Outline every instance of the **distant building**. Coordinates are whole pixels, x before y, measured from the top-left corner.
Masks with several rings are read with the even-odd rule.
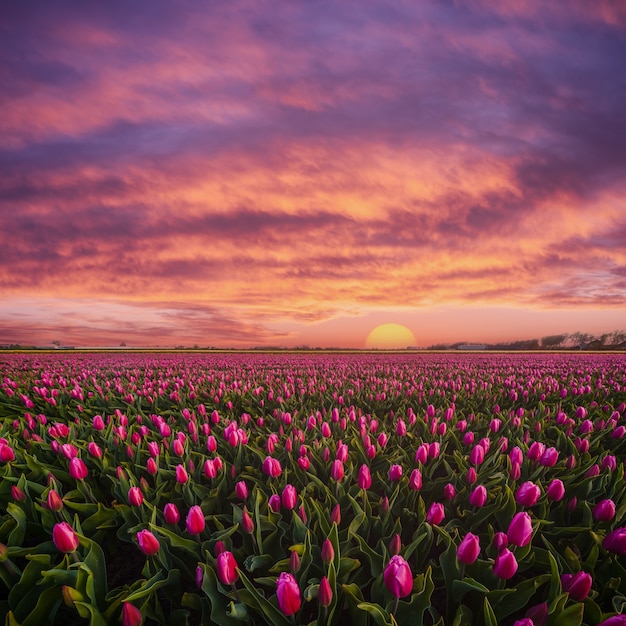
[[[487,346],[484,344],[460,344],[457,349],[460,350],[465,350],[474,351],[485,350]]]

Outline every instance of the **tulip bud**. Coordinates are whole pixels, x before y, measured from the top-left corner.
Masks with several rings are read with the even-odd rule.
[[[518,568],[518,563],[513,553],[508,548],[504,548],[496,558],[493,567],[493,571],[496,576],[505,580],[507,580],[514,576]]]
[[[478,485],[470,494],[469,501],[471,505],[480,508],[485,504],[487,497],[487,493],[486,488],[482,485]]]
[[[245,501],[248,497],[248,491],[247,484],[243,481],[238,481],[235,486],[235,494],[240,500]]]
[[[477,475],[476,471],[474,467],[470,467],[467,472],[466,475],[466,480],[469,485],[472,485],[476,483],[477,479]],[[479,449],[483,449],[480,447],[479,445]]]
[[[321,580],[319,585],[318,596],[318,601],[321,606],[325,608],[329,606],[332,602],[333,594],[330,584],[327,577],[323,576]]]
[[[50,510],[56,512],[62,510],[63,506],[63,502],[61,498],[57,492],[53,488],[48,492],[47,501],[47,505]]]
[[[389,592],[396,598],[404,597],[410,594],[413,588],[413,576],[409,565],[405,559],[399,555],[394,555],[391,558],[384,571],[383,575],[384,583]]]
[[[122,615],[122,620],[123,626],[141,626],[143,621],[143,617],[141,611],[129,602],[123,602]]]
[[[295,575],[300,570],[301,566],[301,560],[299,555],[296,550],[292,550],[290,557],[290,571]]]
[[[402,466],[398,464],[395,464],[390,467],[389,472],[389,477],[390,481],[395,482],[399,481],[402,477],[403,470]]]
[[[69,462],[69,472],[71,477],[76,480],[82,480],[86,478],[88,474],[87,468],[84,462],[78,457],[73,457]]]
[[[11,488],[11,492],[13,500],[21,502],[25,502],[27,500],[27,496],[25,492],[19,487],[15,485],[14,484]]]
[[[330,518],[331,524],[335,523],[338,527],[341,522],[341,509],[339,504],[336,504],[331,512],[331,514]]]
[[[342,462],[336,459],[333,462],[331,469],[331,476],[335,481],[339,482],[343,479],[344,475],[344,466]]]
[[[79,544],[79,539],[72,527],[66,522],[59,522],[53,528],[52,536],[55,546],[60,552],[67,553],[71,553],[75,552]]]
[[[615,515],[616,510],[615,503],[610,499],[604,499],[594,506],[592,513],[595,520],[602,522],[610,521]]]
[[[604,539],[602,543],[603,547],[608,551],[620,555],[626,555],[626,527],[621,527],[610,532]]]
[[[131,506],[140,507],[143,503],[143,495],[139,487],[130,487],[128,494],[128,501]]]
[[[365,490],[369,489],[372,483],[371,474],[369,468],[366,464],[362,464],[359,470],[358,475],[357,481],[360,489]]]
[[[453,484],[451,483],[447,483],[444,488],[444,498],[449,501],[450,501],[454,499],[456,495],[456,490]]]
[[[188,533],[194,535],[198,535],[203,532],[205,525],[205,518],[200,506],[194,504],[189,511],[186,520],[186,528]]]
[[[515,494],[515,498],[517,503],[523,506],[529,507],[534,505],[540,497],[540,488],[530,480],[520,485]]]
[[[204,572],[201,566],[199,564],[196,568],[195,573],[195,582],[197,589],[201,589],[203,584],[204,578]]]
[[[328,564],[334,560],[335,555],[333,546],[330,539],[326,538],[322,545],[321,551],[321,555],[322,561],[326,564]]]
[[[508,538],[506,533],[500,531],[500,532],[495,533],[493,540],[493,545],[496,549],[498,553],[499,552],[508,546]]]
[[[145,555],[150,556],[154,555],[159,551],[160,545],[158,540],[153,533],[147,530],[142,530],[137,533],[136,537],[140,549]]]
[[[384,514],[388,512],[389,508],[389,501],[387,496],[385,496],[380,499],[379,505],[382,513]]]
[[[242,520],[241,525],[244,532],[248,534],[252,534],[254,530],[254,525],[253,521],[248,512],[246,508],[244,507],[242,516]]]
[[[164,517],[167,524],[176,525],[180,519],[180,515],[178,509],[176,505],[172,503],[167,503],[164,508]]]
[[[223,551],[218,556],[216,565],[217,575],[222,584],[227,585],[232,585],[238,578],[237,566],[238,566],[234,556],[230,551]]]
[[[546,494],[548,499],[552,501],[560,501],[564,497],[565,491],[563,482],[559,479],[553,479],[547,489]]]
[[[408,484],[410,489],[417,491],[421,489],[423,483],[421,471],[417,468],[412,471],[410,475]]]
[[[443,520],[445,516],[444,506],[440,503],[433,502],[429,508],[425,521],[433,525],[439,525]]]
[[[395,533],[390,542],[389,549],[391,556],[396,555],[400,553],[402,544],[400,535],[397,533]]]
[[[457,557],[459,561],[465,564],[471,564],[475,562],[480,552],[480,545],[478,536],[468,532],[457,548]]]
[[[4,463],[9,463],[15,459],[15,454],[12,448],[8,445],[4,443],[0,443],[0,461]]]
[[[565,574],[561,575],[561,583],[563,591],[567,592],[572,599],[576,601],[581,602],[587,597],[591,589],[592,583],[592,579],[591,575],[583,571],[581,571],[575,574]]]
[[[176,480],[178,484],[183,484],[187,483],[188,479],[188,474],[186,470],[183,465],[180,464],[176,466],[175,471]]]
[[[275,513],[279,512],[281,508],[281,498],[278,494],[274,494],[269,498],[268,503],[268,505],[271,510]]]
[[[518,512],[512,519],[508,527],[507,536],[508,542],[514,545],[521,547],[526,546],[531,541],[533,533],[532,521],[529,514],[525,512]]]
[[[276,582],[276,589],[278,604],[280,609],[284,615],[289,616],[294,615],[300,609],[301,603],[301,596],[297,581],[292,574],[282,572]]]

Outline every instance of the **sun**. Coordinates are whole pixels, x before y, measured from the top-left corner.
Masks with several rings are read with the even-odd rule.
[[[403,349],[416,346],[416,339],[412,331],[405,326],[394,323],[387,323],[378,326],[371,331],[366,338],[365,347],[371,349],[371,348],[380,349]]]

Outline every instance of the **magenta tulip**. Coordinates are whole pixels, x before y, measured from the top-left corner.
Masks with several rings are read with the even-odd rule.
[[[580,571],[575,574],[565,574],[561,575],[561,583],[563,590],[568,593],[573,600],[581,602],[587,597],[591,589],[592,583],[592,579],[591,575],[584,571]]]
[[[595,505],[592,512],[595,520],[601,522],[610,521],[615,516],[616,510],[615,503],[610,499],[604,499]]]
[[[143,616],[140,610],[129,602],[123,602],[122,615],[122,622],[123,626],[141,626],[143,620]]]
[[[262,470],[264,474],[273,478],[279,476],[282,472],[281,462],[271,456],[267,456],[264,461],[262,466]]]
[[[321,552],[321,556],[322,560],[325,564],[329,564],[333,560],[335,555],[334,550],[332,543],[327,537],[322,544]]]
[[[444,497],[445,499],[450,501],[454,499],[456,495],[456,490],[453,484],[451,483],[447,483],[444,488]]]
[[[500,531],[495,534],[493,538],[493,545],[499,553],[501,551],[508,546],[508,538],[506,533]]]
[[[399,534],[395,533],[390,542],[389,551],[391,555],[396,555],[400,553],[402,546],[401,538]]]
[[[365,490],[369,489],[372,483],[371,474],[369,468],[366,464],[362,464],[360,468],[359,468],[357,480],[360,489]]]
[[[528,481],[519,486],[515,494],[515,498],[517,503],[523,506],[530,507],[536,503],[540,496],[540,489],[537,485],[530,481]]]
[[[399,481],[402,478],[403,470],[402,466],[398,464],[393,464],[389,470],[389,477],[390,481],[395,482]]]
[[[278,494],[274,494],[269,498],[268,503],[268,505],[271,510],[275,513],[279,512],[281,508],[281,498]]]
[[[620,614],[622,615],[617,615],[610,617],[598,624],[598,626],[626,626],[626,614]]]
[[[0,461],[4,463],[9,463],[15,459],[15,454],[13,449],[8,445],[0,442]]]
[[[61,552],[66,553],[71,553],[75,552],[79,544],[79,540],[73,528],[66,522],[61,522],[56,524],[53,528],[52,536],[55,547]]]
[[[411,490],[417,491],[421,489],[423,483],[422,476],[420,470],[416,468],[411,473],[409,479],[408,485]]]
[[[325,608],[329,606],[332,602],[333,594],[328,578],[324,575],[321,580],[319,585],[318,596],[318,601],[321,606]]]
[[[281,499],[283,507],[288,510],[292,510],[296,507],[298,495],[296,488],[292,484],[288,484],[283,488]]]
[[[614,530],[605,537],[602,543],[603,547],[608,551],[620,555],[626,555],[626,527],[622,527]]]
[[[160,548],[160,544],[158,540],[153,533],[147,530],[142,530],[137,533],[136,537],[140,549],[145,555],[150,556],[154,555],[158,552]]]
[[[130,487],[128,494],[128,501],[131,506],[140,507],[143,503],[143,495],[141,489],[138,487]]]
[[[176,505],[172,503],[167,503],[164,508],[164,517],[167,524],[175,525],[179,522],[180,518],[180,514]]]
[[[443,504],[434,502],[429,508],[425,521],[433,525],[439,525],[443,520],[445,516],[445,513]]]
[[[508,548],[504,548],[496,558],[493,567],[494,574],[499,578],[507,580],[514,576],[518,568],[518,563],[513,553]]]
[[[486,488],[482,485],[478,485],[470,494],[469,501],[471,505],[480,508],[485,504],[487,497],[487,493]]]
[[[245,481],[238,481],[235,486],[235,494],[239,500],[245,501],[248,497],[248,489],[247,485]]]
[[[189,511],[186,520],[186,528],[188,533],[194,535],[198,535],[203,532],[205,525],[205,518],[200,506],[194,504]]]
[[[344,475],[344,463],[337,459],[333,461],[331,469],[331,476],[335,481],[339,482],[343,479]]]
[[[518,512],[512,519],[508,527],[507,536],[508,542],[514,545],[521,547],[526,546],[531,541],[533,533],[532,521],[530,515],[526,512]]]
[[[47,501],[47,505],[50,510],[56,512],[60,511],[64,507],[63,502],[59,494],[53,489],[48,492]]]
[[[243,531],[247,534],[252,534],[254,531],[254,523],[248,512],[246,508],[243,509],[241,525]]]
[[[383,575],[384,583],[389,592],[396,598],[401,598],[409,595],[413,588],[413,579],[410,567],[406,560],[401,555],[394,555],[391,558],[384,571]]]
[[[87,467],[83,461],[77,457],[73,457],[69,462],[69,472],[71,477],[76,480],[83,480],[87,477],[88,473]]]
[[[282,572],[279,576],[276,582],[276,590],[279,608],[287,616],[294,615],[300,609],[301,603],[301,593],[297,581],[291,573]]]
[[[546,494],[548,499],[552,501],[558,501],[562,500],[565,494],[565,488],[563,482],[559,479],[554,478],[551,482],[547,489]]]
[[[480,545],[478,536],[468,532],[459,545],[457,549],[457,557],[460,562],[468,565],[474,563],[478,557],[480,552]]]
[[[237,564],[236,560],[233,554],[229,551],[223,550],[217,557],[216,569],[219,580],[225,585],[232,585],[238,579]]]
[[[187,472],[183,465],[178,464],[175,469],[175,474],[177,483],[182,484],[187,483],[189,477]]]

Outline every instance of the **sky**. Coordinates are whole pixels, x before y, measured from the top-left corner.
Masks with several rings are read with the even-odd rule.
[[[24,0],[0,4],[0,343],[87,345],[313,346],[362,347],[374,327],[391,323],[407,326],[421,347],[443,342],[501,342],[579,331],[595,334],[626,328],[626,4],[621,0],[433,0],[415,1],[352,0],[106,1]]]

